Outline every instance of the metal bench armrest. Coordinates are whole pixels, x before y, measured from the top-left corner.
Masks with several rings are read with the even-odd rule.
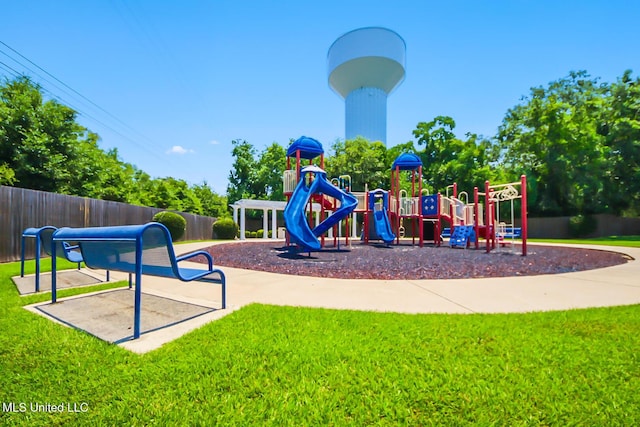
[[[204,256],[207,260],[208,262],[208,266],[209,270],[213,270],[213,258],[209,253],[205,251],[200,250],[194,252],[182,255],[178,257],[176,257],[176,262],[186,261],[190,259],[200,255]]]

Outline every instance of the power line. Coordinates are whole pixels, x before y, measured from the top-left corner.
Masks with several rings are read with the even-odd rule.
[[[0,43],[25,60],[37,68],[74,93],[79,96],[90,104],[106,114],[126,127],[131,130],[137,133],[141,136],[150,141],[153,142],[145,136],[141,134],[136,130],[120,119],[105,109],[61,80],[27,58],[19,52],[5,43],[0,40]]]
[[[137,14],[135,9],[140,8],[142,4],[138,4],[136,8],[132,2],[125,0],[112,0],[111,2],[121,19],[129,28],[131,32],[136,34],[141,47],[147,52],[156,54],[150,55],[150,59],[155,61],[159,69],[169,70],[171,80],[172,84],[178,85],[184,93],[189,93],[199,101],[202,105],[208,104],[200,91],[194,91],[190,89],[188,76],[191,70],[184,67],[184,63],[176,57],[175,53],[168,45],[162,35],[148,18],[149,14],[139,10]]]
[[[10,74],[12,74],[15,76],[13,77],[18,77],[22,74],[16,70],[5,63],[1,61],[0,62],[0,66],[2,66],[2,68]]]
[[[121,137],[151,153],[160,160],[164,160],[159,157],[151,139],[142,134],[132,127],[96,103],[37,64],[13,48],[0,40],[0,44],[4,46],[12,52],[63,86],[63,89],[55,83],[50,81],[28,66],[24,64],[0,48],[0,52],[16,63],[51,85],[60,91],[74,98],[80,97],[80,103],[85,103],[97,109],[126,128],[152,144],[145,147],[142,143],[126,135],[88,113],[57,96],[53,92],[42,87],[49,94],[62,103],[70,106],[82,116],[88,118],[105,127]],[[7,67],[15,77],[23,74],[7,64],[0,62],[4,67],[6,71]],[[67,88],[71,93],[66,90]]]
[[[65,100],[47,89],[43,87],[39,87],[41,91],[47,94],[52,98],[60,102],[61,104],[69,106],[79,114],[84,116],[102,125],[125,139],[130,140],[128,136],[124,135],[118,131],[107,124],[85,112],[82,112],[75,106],[70,102]],[[10,74],[13,74],[14,77],[20,77],[22,74],[18,71],[7,64],[1,61],[0,62],[0,68],[2,68]]]

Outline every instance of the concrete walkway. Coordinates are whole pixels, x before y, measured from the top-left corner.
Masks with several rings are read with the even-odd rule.
[[[541,311],[633,304],[640,303],[640,248],[622,248],[602,246],[572,246],[620,252],[628,255],[632,260],[622,265],[589,271],[551,275],[499,278],[437,280],[361,280],[295,276],[221,267],[227,277],[227,310],[218,310],[173,326],[142,335],[140,339],[124,342],[122,346],[136,352],[146,352],[176,338],[189,331],[251,303],[409,313],[499,313]],[[143,281],[143,292],[175,300],[211,307],[220,307],[220,291],[215,285],[196,282],[184,283],[177,280],[149,277]],[[211,242],[176,245],[176,253],[185,253],[215,244]],[[193,268],[202,268],[201,264],[192,264]],[[115,280],[119,279],[118,274],[112,273]]]
[[[640,303],[640,248],[627,248],[587,245],[564,245],[581,248],[612,251],[626,254],[632,259],[625,264],[601,269],[572,273],[517,277],[470,279],[430,280],[384,280],[324,278],[286,275],[223,267],[228,279],[229,301],[231,305],[237,307],[256,302],[269,304],[411,313],[496,313],[556,310]],[[177,245],[177,250],[182,253],[211,245],[206,244],[195,246]],[[152,288],[166,292],[170,290],[155,281]]]

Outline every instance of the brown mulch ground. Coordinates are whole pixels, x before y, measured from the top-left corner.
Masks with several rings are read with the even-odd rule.
[[[306,253],[297,253],[290,251],[280,242],[264,242],[260,241],[217,245],[204,249],[214,257],[215,265],[295,275],[355,279],[437,279],[501,277],[565,273],[601,268],[625,263],[630,259],[623,254],[606,251],[535,245],[528,245],[528,256],[522,257],[520,246],[502,248],[487,254],[484,250],[462,249],[452,249],[447,246],[438,248],[431,246],[420,247],[403,244],[389,247],[373,244],[365,245],[359,242],[354,243],[350,250],[342,245],[339,249],[330,247],[320,252]]]

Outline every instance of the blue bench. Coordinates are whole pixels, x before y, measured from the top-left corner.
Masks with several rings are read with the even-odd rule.
[[[159,223],[152,222],[142,225],[78,228],[61,228],[53,234],[52,242],[63,241],[77,242],[85,263],[88,267],[129,273],[131,287],[131,275],[135,274],[134,333],[134,340],[140,337],[141,290],[142,275],[156,276],[177,279],[185,282],[198,281],[221,284],[222,298],[222,309],[226,309],[226,280],[223,272],[213,267],[213,257],[205,251],[198,251],[176,257],[168,228]],[[180,267],[179,263],[198,256],[205,257],[208,263],[208,270]],[[54,262],[52,284],[52,303],[56,302],[55,260]],[[53,245],[54,252],[57,245]]]
[[[508,238],[522,238],[522,231],[521,227],[506,227],[505,232],[501,234],[499,232],[499,237]],[[443,229],[441,236],[443,238],[451,238],[451,229],[448,227]]]
[[[522,237],[522,231],[521,227],[506,227],[503,232],[498,232],[498,237],[503,239],[520,238]]]
[[[40,255],[43,250],[47,255],[52,256],[52,235],[58,229],[53,226],[46,226],[38,228],[28,228],[23,231],[21,241],[21,270],[20,277],[24,277],[24,271],[26,238],[35,238],[35,292],[40,292]],[[63,241],[59,243],[60,247],[57,252],[60,257],[64,258],[73,263],[77,263],[79,270],[83,261],[81,253],[77,251],[78,247]],[[109,280],[107,271],[107,281]]]

